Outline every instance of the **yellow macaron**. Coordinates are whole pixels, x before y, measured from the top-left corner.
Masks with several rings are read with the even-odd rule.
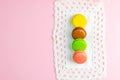
[[[71,22],[74,27],[79,27],[84,28],[86,26],[87,22],[87,20],[85,16],[81,14],[77,14],[72,17],[72,21]]]

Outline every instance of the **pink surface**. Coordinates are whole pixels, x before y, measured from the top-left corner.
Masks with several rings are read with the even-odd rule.
[[[0,0],[0,80],[56,80],[55,77],[54,65],[53,60],[53,53],[52,40],[51,35],[52,37],[53,23],[53,0]],[[120,71],[120,49],[119,51],[120,43],[120,35],[119,37],[120,31],[120,21],[120,8],[119,10],[120,5],[120,1],[118,0],[111,0],[111,2],[106,4],[106,8],[107,14],[106,12],[107,20],[106,35],[107,55],[108,61],[107,78],[103,80],[120,80],[120,75],[119,77]]]

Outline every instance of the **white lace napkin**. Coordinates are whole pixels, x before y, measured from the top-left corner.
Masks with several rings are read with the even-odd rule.
[[[55,23],[53,35],[54,49],[54,59],[55,63],[56,73],[57,80],[95,80],[102,79],[106,74],[106,61],[105,46],[105,42],[104,44],[105,38],[105,19],[104,8],[104,4],[101,2],[94,3],[92,0],[58,0],[56,1],[55,2]],[[88,22],[86,27],[85,28],[85,29],[87,33],[86,41],[88,46],[86,52],[88,59],[86,63],[82,64],[76,64],[72,59],[73,51],[71,47],[71,44],[73,40],[71,36],[71,33],[73,29],[73,27],[71,24],[71,19],[74,14],[78,14],[76,13],[80,13],[85,15],[87,19]]]

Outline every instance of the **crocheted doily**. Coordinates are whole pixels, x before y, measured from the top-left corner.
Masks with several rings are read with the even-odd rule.
[[[106,62],[105,45],[104,41],[105,37],[105,20],[103,3],[98,3],[96,4],[94,3],[90,0],[58,0],[56,1],[55,2],[55,23],[53,35],[54,49],[54,59],[55,63],[56,75],[57,80],[97,80],[102,78],[105,77],[106,71]],[[71,36],[71,33],[73,29],[73,27],[71,24],[71,18],[74,14],[78,14],[76,13],[80,13],[86,16],[88,23],[85,29],[87,33],[86,41],[88,46],[86,52],[88,59],[86,63],[82,64],[76,64],[72,59],[73,51],[71,47],[71,44],[73,40]]]

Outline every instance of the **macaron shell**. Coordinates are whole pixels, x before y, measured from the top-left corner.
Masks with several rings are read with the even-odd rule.
[[[81,51],[76,51],[73,55],[73,59],[76,63],[81,64],[85,63],[87,60],[87,54]]]
[[[78,28],[73,29],[72,34],[73,39],[82,38],[83,40],[86,36],[87,35],[86,31],[82,28],[76,27]]]
[[[87,44],[85,40],[83,39],[77,38],[79,39],[75,39],[72,43],[72,49],[75,51],[82,50],[82,51],[86,50],[87,46]]]
[[[71,21],[73,26],[75,27],[79,27],[84,28],[86,26],[87,22],[87,20],[85,16],[81,14],[77,14],[72,17],[72,21]]]

